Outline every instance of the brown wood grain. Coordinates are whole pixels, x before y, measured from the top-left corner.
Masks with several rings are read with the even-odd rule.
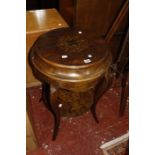
[[[81,27],[85,29],[95,31],[97,35],[105,35],[111,26],[120,10],[125,0],[120,1],[116,0],[117,1],[101,0],[82,0],[78,0],[76,6],[76,16],[75,25],[79,27]]]
[[[56,9],[45,9],[47,10],[43,10],[27,11],[26,14],[26,34],[36,33],[40,32],[44,32],[49,30],[61,27],[66,27],[67,25],[63,18],[60,15]]]
[[[59,9],[60,13],[67,23],[71,26],[73,26],[74,15],[75,11],[74,13],[75,9],[75,1],[73,0],[59,0]]]
[[[26,86],[29,87],[36,86],[41,84],[41,82],[36,79],[32,73],[32,71],[28,63],[28,54],[31,47],[37,38],[42,34],[52,29],[55,29],[63,27],[69,27],[57,11],[56,9],[46,9],[48,10],[43,10],[27,11],[26,14]]]

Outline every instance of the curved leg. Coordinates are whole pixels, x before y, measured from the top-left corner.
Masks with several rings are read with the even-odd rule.
[[[97,85],[95,89],[94,96],[94,101],[92,106],[91,107],[91,112],[96,122],[99,123],[96,113],[96,106],[98,102],[101,97],[105,92],[106,91],[108,90],[112,83],[112,78],[108,75],[107,77],[103,77],[101,78],[99,83]]]
[[[95,118],[96,123],[99,123],[96,113],[96,107],[97,103],[98,102],[94,103],[93,104],[91,107],[91,112],[93,116],[94,120]]]
[[[97,124],[98,123],[99,123],[96,113],[96,108],[98,101],[100,97],[98,96],[100,96],[99,93],[99,87],[100,89],[99,84],[101,84],[101,83],[100,81],[98,85],[97,85],[95,90],[94,91],[94,98],[93,103],[90,109],[93,117]]]
[[[47,109],[51,111],[51,107],[49,97],[50,89],[50,85],[47,83],[43,83],[42,86],[42,92],[41,97],[39,101],[39,102],[44,101],[45,105],[47,108]]]
[[[52,140],[55,140],[58,134],[60,123],[60,114],[58,110],[53,108],[54,122],[54,130]]]
[[[91,110],[92,115],[96,122],[97,123],[99,123],[96,113],[96,107],[99,99],[102,93],[101,92],[102,83],[105,82],[103,80],[105,79],[102,79],[97,85],[94,91],[94,98],[93,103],[90,110]]]
[[[60,112],[57,94],[56,90],[52,88],[50,88],[50,92],[49,101],[51,108],[51,112],[53,113],[54,119],[54,128],[52,140],[55,140],[58,134],[58,132],[60,124]]]
[[[58,133],[58,131],[60,123],[60,110],[58,106],[58,100],[57,95],[55,89],[51,88],[53,87],[49,85],[50,84],[45,83],[43,84],[42,95],[39,101],[43,100],[46,106],[53,115],[54,117],[54,127],[52,140],[55,140]]]

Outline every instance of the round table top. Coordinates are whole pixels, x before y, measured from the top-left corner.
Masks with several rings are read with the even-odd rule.
[[[62,29],[58,29],[50,31],[39,37],[39,38],[36,42],[33,48],[36,52],[36,54],[49,63],[55,63],[70,66],[85,65],[89,64],[94,63],[105,57],[106,52],[106,46],[101,43],[100,40],[95,40],[92,36],[91,38],[91,34],[84,31],[72,28],[60,28]]]
[[[99,76],[105,72],[109,66],[111,62],[111,55],[109,51],[101,38],[94,38],[93,33],[89,33],[75,28],[62,28],[60,29],[52,30],[40,36],[36,41],[31,49],[30,54],[30,59],[34,68],[38,70],[41,74],[47,77],[52,78],[67,80],[71,80],[75,81],[78,80],[87,79]]]

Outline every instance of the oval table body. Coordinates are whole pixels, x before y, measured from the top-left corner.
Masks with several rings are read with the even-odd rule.
[[[29,56],[29,61],[35,76],[44,83],[43,86],[43,92],[42,97],[53,114],[55,119],[55,125],[54,130],[53,139],[55,139],[58,132],[58,128],[60,123],[60,116],[65,116],[70,117],[80,115],[91,109],[93,115],[96,121],[98,122],[95,112],[95,109],[97,101],[108,85],[110,80],[109,75],[109,67],[111,63],[111,55],[107,47],[102,40],[102,38],[97,38],[93,37],[93,33],[89,33],[75,28],[62,28],[47,32],[39,37],[31,48]]]

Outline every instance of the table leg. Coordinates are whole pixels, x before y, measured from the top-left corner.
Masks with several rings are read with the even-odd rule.
[[[58,110],[54,108],[53,108],[54,122],[54,128],[52,140],[55,140],[58,134],[60,123],[60,114]]]
[[[104,79],[101,79],[99,83],[97,84],[95,89],[94,92],[94,100],[90,110],[91,110],[92,115],[96,122],[97,123],[99,123],[96,113],[96,107],[99,99],[102,93],[101,90],[103,89],[101,88],[103,85]]]
[[[99,123],[96,113],[96,106],[99,100],[102,96],[110,87],[112,83],[112,78],[109,73],[107,77],[102,77],[100,81],[96,86],[94,94],[94,101],[92,106],[91,107],[91,112],[96,122]]]
[[[40,101],[43,100],[45,104],[45,105],[52,114],[53,114],[54,118],[54,127],[52,140],[55,140],[58,133],[59,128],[60,124],[60,110],[59,108],[57,95],[56,91],[53,87],[46,83],[44,83],[43,86],[42,93],[42,97],[41,95]]]
[[[51,100],[49,100],[51,108],[52,113],[54,117],[54,128],[52,140],[55,140],[58,134],[58,132],[60,124],[60,110],[61,106],[60,108],[59,105],[58,97],[56,89],[54,89],[51,85],[50,87],[50,95],[49,99]]]
[[[93,116],[94,120],[95,118],[96,123],[99,123],[96,113],[96,108],[97,102],[94,102],[92,106],[91,107],[91,112]]]
[[[43,101],[48,110],[51,111],[51,108],[50,103],[48,97],[49,99],[50,85],[47,83],[43,83],[42,86],[42,92],[41,97],[39,101],[39,102]]]

